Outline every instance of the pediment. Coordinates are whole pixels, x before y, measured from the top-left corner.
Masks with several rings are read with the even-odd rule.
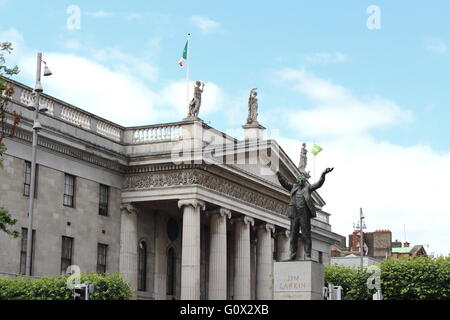
[[[309,178],[308,173],[300,170],[293,162],[275,140],[240,141],[229,149],[224,148],[211,150],[205,153],[211,157],[211,164],[215,164],[236,172],[247,178],[259,181],[263,184],[270,185],[283,192],[287,192],[280,184],[276,176],[276,171],[280,171],[287,179],[293,182],[300,175]],[[313,192],[313,199],[316,205],[321,208],[326,204],[317,192]]]

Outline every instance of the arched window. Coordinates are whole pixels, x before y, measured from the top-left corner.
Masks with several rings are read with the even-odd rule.
[[[146,281],[147,275],[146,277],[147,265],[147,247],[145,241],[141,241],[139,244],[138,265],[138,290],[141,291],[146,291]]]
[[[170,295],[175,296],[175,287],[176,283],[175,279],[176,263],[175,252],[173,248],[169,248],[167,252],[167,276],[166,291],[167,295]]]

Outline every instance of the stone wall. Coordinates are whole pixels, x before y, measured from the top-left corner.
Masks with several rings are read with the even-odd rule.
[[[80,177],[76,177],[75,188],[75,204],[74,208],[63,206],[64,180],[64,172],[53,169],[43,165],[38,165],[38,176],[37,197],[35,203],[33,227],[36,231],[36,235],[33,264],[33,275],[51,275],[60,274],[61,264],[61,258],[62,236],[74,237],[72,264],[80,266],[82,272],[96,271],[97,259],[97,243],[108,244],[107,263],[107,272],[117,272],[119,267],[120,215],[120,190],[110,186],[109,209],[108,216],[102,216],[98,214],[99,192],[99,183]],[[22,227],[28,228],[28,197],[23,194],[25,160],[8,155],[4,155],[4,169],[0,169],[0,206],[8,209],[13,218],[19,220],[14,228],[20,232]],[[4,233],[0,233],[0,272],[19,273],[21,238],[14,239]]]

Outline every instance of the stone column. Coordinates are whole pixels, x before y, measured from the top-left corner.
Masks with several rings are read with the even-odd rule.
[[[120,273],[124,275],[125,279],[129,282],[133,293],[133,298],[136,298],[137,286],[138,262],[138,244],[137,221],[137,210],[132,204],[123,204],[120,206],[121,214],[120,248],[119,269]]]
[[[200,300],[200,217],[200,209],[205,209],[205,202],[196,199],[178,200],[178,207],[183,209],[182,251],[181,274],[181,300]]]
[[[208,300],[226,300],[227,296],[227,235],[226,220],[231,218],[231,211],[227,209],[221,208],[212,212],[211,211],[210,230],[210,245],[209,268],[208,295]]]
[[[234,300],[247,300],[251,299],[251,280],[250,245],[250,227],[254,225],[254,221],[251,217],[247,217],[239,218],[233,221],[235,225],[235,256],[234,295]]]
[[[277,261],[281,261],[289,259],[289,249],[290,251],[289,239],[290,231],[285,230],[287,231],[281,231],[276,234],[277,238]]]
[[[272,234],[275,230],[274,225],[265,223],[257,227],[257,272],[256,274],[257,278],[256,282],[257,286],[256,291],[256,300],[271,300],[273,291],[273,261],[272,238]]]

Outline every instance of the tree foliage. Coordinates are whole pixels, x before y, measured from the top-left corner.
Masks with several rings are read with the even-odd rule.
[[[20,277],[10,278],[0,278],[0,300],[72,300],[74,296],[74,290],[67,287],[67,281],[70,275],[62,275],[62,276],[35,278]],[[128,299],[133,295],[128,284],[120,274],[107,274],[87,273],[81,275],[80,283],[90,283],[94,284],[94,293],[90,296],[89,300],[124,300]]]
[[[422,257],[403,259],[387,259],[380,264],[381,276],[381,287],[384,299],[389,300],[446,300],[450,299],[450,256],[434,258]],[[347,267],[340,265],[325,266],[325,283],[331,283],[342,286],[344,292],[343,299],[348,300],[370,300],[375,290],[368,290],[367,285],[367,278],[373,273],[364,268]]]
[[[13,88],[7,84],[7,82],[2,78],[0,78],[0,168],[3,168],[2,156],[7,150],[3,140],[7,134],[6,126],[7,114],[7,105],[10,98],[14,92]],[[10,68],[6,65],[6,60],[5,55],[6,53],[10,54],[13,49],[11,43],[7,42],[0,42],[0,77],[16,75],[19,71],[17,66]],[[19,232],[10,229],[18,220],[11,218],[11,217],[6,209],[0,207],[0,230],[14,237],[19,237]],[[14,136],[15,131],[20,121],[20,116],[13,111],[13,122],[11,132],[7,135],[10,137]]]

